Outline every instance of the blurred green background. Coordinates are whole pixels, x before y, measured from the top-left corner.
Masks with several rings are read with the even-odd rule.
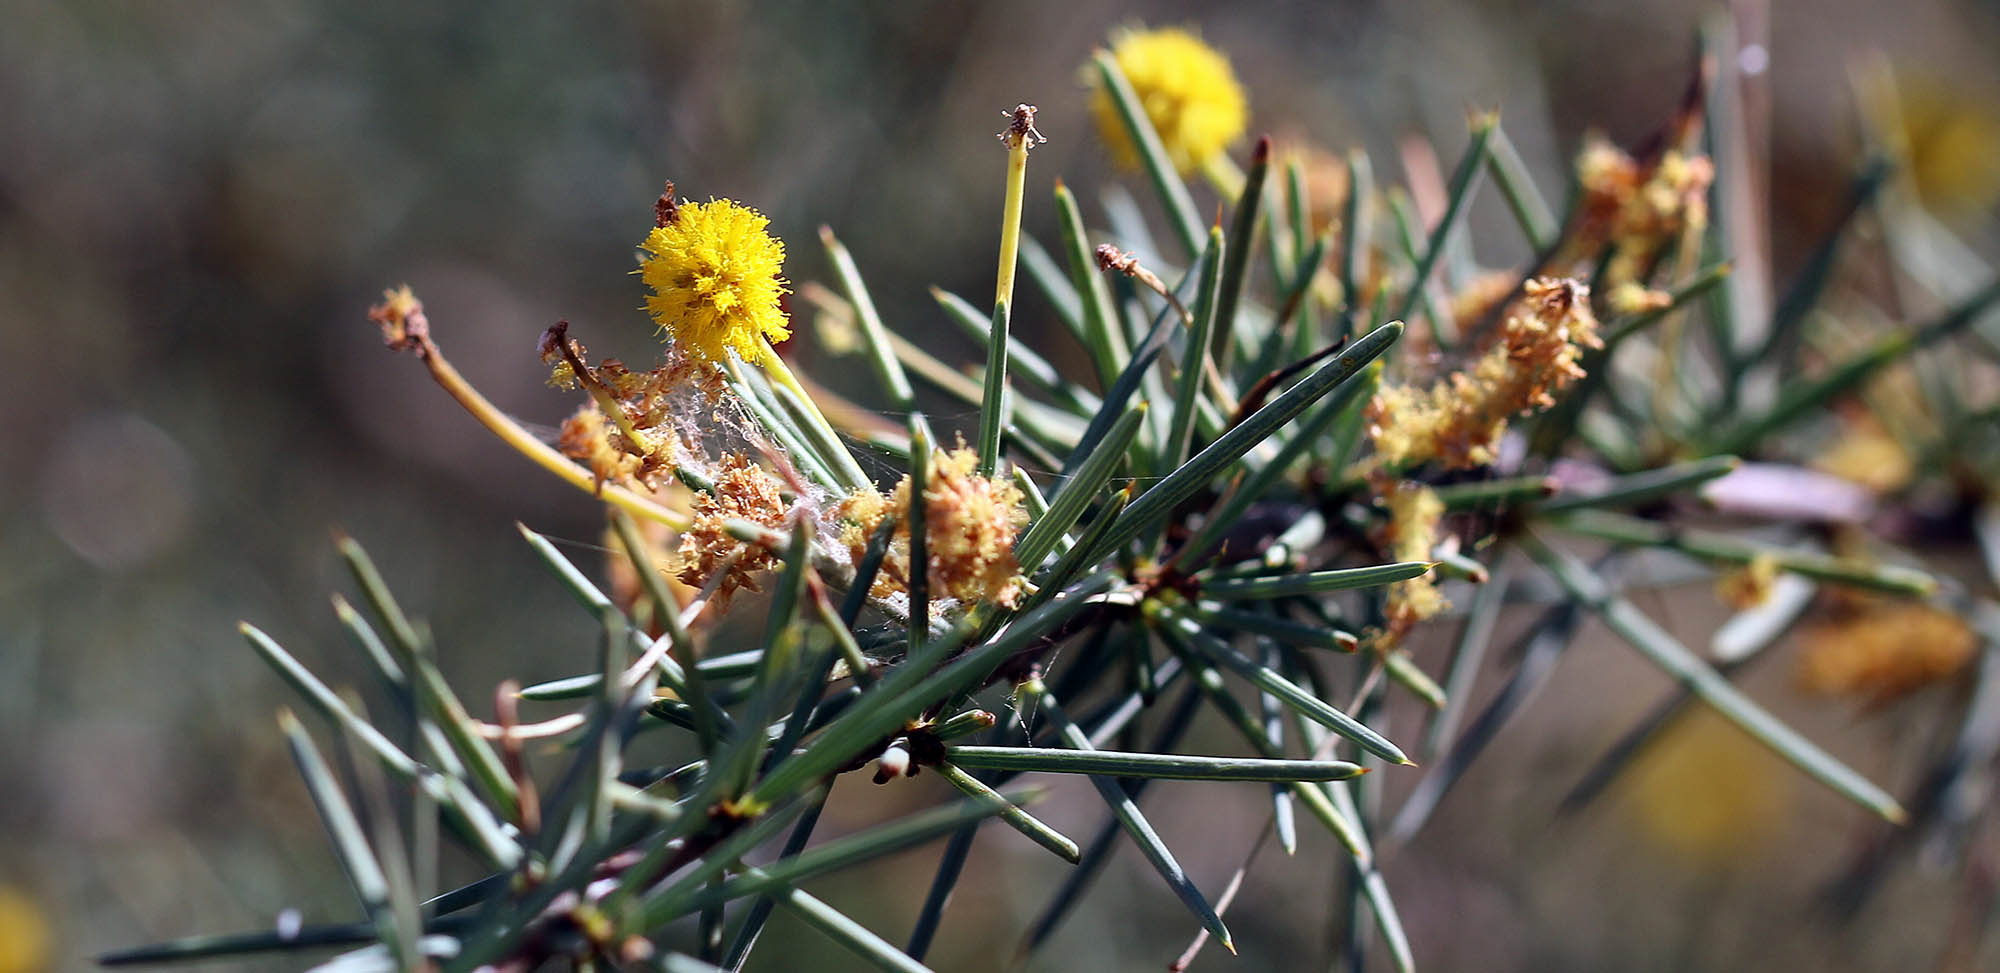
[[[1000,110],[1033,101],[1048,139],[1030,167],[1029,231],[1051,238],[1047,191],[1058,174],[1090,201],[1114,176],[1089,127],[1076,68],[1114,25],[1190,23],[1231,55],[1252,97],[1254,127],[1370,149],[1378,172],[1398,175],[1397,140],[1423,134],[1455,157],[1468,107],[1498,106],[1546,192],[1560,199],[1568,157],[1591,126],[1630,144],[1655,128],[1682,94],[1701,5],[1669,2],[1138,4],[1081,0],[962,3],[133,2],[3,0],[0,32],[0,338],[12,359],[0,387],[0,973],[37,968],[24,929],[41,925],[51,969],[154,938],[268,926],[284,907],[327,922],[356,911],[271,723],[288,692],[237,639],[238,618],[264,627],[337,684],[363,683],[325,601],[346,583],[328,541],[337,526],[368,545],[409,607],[428,617],[460,693],[479,710],[499,679],[567,676],[592,658],[592,627],[519,544],[513,520],[566,540],[587,564],[601,524],[595,507],[488,438],[408,361],[387,354],[362,314],[385,286],[409,282],[457,366],[507,410],[550,430],[574,403],[543,386],[534,341],[559,316],[601,354],[652,355],[631,258],[664,178],[695,198],[726,195],[761,208],[790,245],[793,282],[827,278],[813,228],[830,223],[853,250],[893,325],[957,362],[975,354],[943,327],[925,287],[989,287],[1001,183]],[[1585,816],[1553,821],[1549,808],[1584,764],[1667,687],[1621,648],[1589,632],[1531,712],[1506,732],[1426,831],[1385,866],[1423,965],[1433,969],[1933,968],[1967,915],[1947,872],[1908,870],[1849,927],[1834,928],[1814,897],[1877,827],[1732,735],[1697,721]],[[2000,29],[1993,4],[1963,0],[1793,2],[1738,11],[1768,42],[1774,263],[1782,276],[1834,210],[1854,152],[1848,64],[1882,51],[1968,148],[1938,204],[1992,256]],[[1314,834],[1296,858],[1267,854],[1230,918],[1244,957],[1205,953],[1197,968],[1292,969],[1321,954],[1332,919],[1337,856]],[[1160,969],[1194,928],[1137,857],[1113,866],[1038,968]],[[983,839],[932,958],[944,970],[1003,963],[1057,868],[1004,830]],[[1932,721],[1920,701],[1875,713],[1795,697],[1780,666],[1751,677],[1750,690],[1877,779],[1903,790]],[[1199,883],[1217,889],[1242,857],[1266,808],[1262,788],[1183,784],[1154,790],[1147,805]],[[929,850],[825,885],[824,894],[900,940],[931,875]],[[836,829],[938,794],[922,779],[885,789],[844,780],[829,813]],[[844,968],[851,959],[803,930],[776,923],[761,969]],[[1089,788],[1062,785],[1047,804],[1050,823],[1087,832],[1100,815]],[[1499,264],[1515,245],[1496,199],[1472,214],[1482,257]],[[1703,637],[1725,610],[1699,587],[1672,614],[1678,630]],[[1018,329],[1043,334],[1047,309],[1023,303]]]

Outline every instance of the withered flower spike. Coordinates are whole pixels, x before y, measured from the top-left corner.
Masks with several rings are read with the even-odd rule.
[[[998,133],[997,138],[1011,148],[1018,143],[1031,148],[1037,144],[1047,143],[1047,139],[1034,127],[1034,116],[1038,110],[1036,106],[1022,103],[1010,111],[1003,111],[1004,116],[1010,117],[1011,121],[1008,130]]]
[[[655,204],[656,227],[665,227],[674,223],[678,219],[679,211],[679,205],[675,198],[676,189],[673,181],[668,180],[662,193]]]
[[[1133,279],[1161,296],[1175,308],[1185,324],[1192,325],[1192,316],[1182,303],[1159,277],[1140,263],[1135,253],[1121,250],[1110,244],[1100,244],[1095,251],[1098,268],[1103,271],[1116,271]]]

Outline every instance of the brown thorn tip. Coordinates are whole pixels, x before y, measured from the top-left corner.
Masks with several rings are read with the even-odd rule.
[[[1252,157],[1252,165],[1268,165],[1272,150],[1272,138],[1266,134],[1260,136],[1253,150]]]

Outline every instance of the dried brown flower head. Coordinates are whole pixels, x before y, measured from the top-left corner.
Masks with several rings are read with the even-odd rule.
[[[1585,374],[1577,363],[1584,347],[1600,347],[1596,321],[1589,306],[1587,286],[1575,280],[1540,278],[1525,283],[1523,296],[1510,310],[1498,341],[1482,355],[1470,373],[1458,371],[1426,388],[1404,385],[1385,386],[1369,404],[1370,435],[1380,464],[1393,468],[1406,468],[1433,461],[1452,469],[1489,465],[1510,417],[1554,405],[1554,393]]]
[[[1008,129],[998,134],[998,139],[1011,147],[1018,144],[1031,149],[1034,145],[1046,143],[1047,139],[1035,128],[1034,119],[1038,110],[1037,106],[1021,103],[1011,110],[1001,112],[1011,120]]]
[[[1347,160],[1339,154],[1323,147],[1301,131],[1281,131],[1274,139],[1272,162],[1273,179],[1296,163],[1302,172],[1308,226],[1312,235],[1317,236],[1336,220],[1345,205],[1351,179]]]
[[[560,452],[590,468],[597,483],[624,483],[635,478],[644,464],[641,455],[628,451],[623,437],[604,414],[595,405],[587,403],[562,423],[557,445]]]
[[[725,521],[739,519],[781,530],[791,508],[783,498],[781,480],[739,453],[724,454],[712,490],[696,492],[692,502],[693,523],[681,536],[676,577],[682,583],[698,588],[714,583],[711,610],[725,610],[736,589],[759,591],[755,574],[771,567],[776,560],[768,551],[737,539],[726,530]]]
[[[584,361],[585,346],[567,335],[567,322],[559,322],[544,334],[538,353],[551,370],[548,384],[565,389],[585,388],[593,399],[565,423],[558,447],[566,455],[590,466],[599,484],[609,481],[658,489],[668,483],[677,465],[701,454],[702,427],[696,418],[706,406],[721,402],[728,393],[719,369],[712,363],[670,351],[659,368],[636,373],[617,359],[603,359],[594,368]]]
[[[1028,518],[1020,489],[1008,480],[977,475],[978,455],[964,447],[934,457],[930,480],[924,491],[929,579],[932,590],[967,603],[987,600],[1010,606],[1018,593],[1020,574],[1012,549]],[[906,475],[889,495],[865,489],[850,496],[835,508],[834,515],[842,524],[841,538],[858,560],[885,516],[898,524],[871,594],[880,599],[907,590],[911,575],[908,522],[911,480]]]

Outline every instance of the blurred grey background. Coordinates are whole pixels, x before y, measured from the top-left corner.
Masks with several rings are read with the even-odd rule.
[[[1191,23],[1232,57],[1251,94],[1255,131],[1305,132],[1324,146],[1370,148],[1379,173],[1398,174],[1396,140],[1421,133],[1455,157],[1467,108],[1497,106],[1547,192],[1560,200],[1568,158],[1591,126],[1629,143],[1657,127],[1683,91],[1701,5],[1665,2],[1140,4],[1103,2],[640,4],[3,0],[0,20],[0,480],[0,921],[42,925],[52,969],[152,938],[263,927],[292,905],[312,921],[348,919],[355,910],[271,722],[288,693],[237,639],[238,618],[261,625],[337,683],[364,683],[325,601],[346,583],[328,541],[337,526],[368,544],[408,606],[429,619],[460,692],[479,709],[500,678],[551,679],[591,664],[591,625],[520,546],[513,520],[557,536],[594,564],[598,511],[481,432],[409,361],[387,354],[362,314],[383,288],[407,281],[427,303],[436,338],[475,384],[526,421],[551,428],[574,404],[546,387],[532,348],[543,327],[565,316],[598,354],[652,355],[631,256],[665,178],[694,198],[726,195],[762,209],[788,244],[793,283],[828,278],[813,229],[830,223],[852,248],[893,325],[957,362],[975,353],[941,327],[927,285],[977,293],[989,283],[1003,163],[992,139],[1005,107],[1033,101],[1048,139],[1030,167],[1029,229],[1051,238],[1047,190],[1059,174],[1090,203],[1113,176],[1090,128],[1076,68],[1114,25]],[[1552,822],[1548,809],[1586,761],[1666,688],[1620,646],[1588,636],[1541,698],[1387,870],[1424,966],[1434,969],[1932,968],[1960,915],[1951,881],[1913,872],[1845,930],[1829,927],[1812,896],[1876,826],[1724,731],[1700,729],[1583,817]],[[1990,245],[2000,86],[1995,8],[1969,0],[1786,2],[1747,11],[1768,21],[1775,263],[1782,275],[1830,216],[1853,159],[1848,64],[1877,50],[1973,141],[1944,214]],[[1296,858],[1267,854],[1231,918],[1244,956],[1205,953],[1198,969],[1290,969],[1323,949],[1334,902],[1335,850],[1314,834]],[[1194,928],[1137,858],[1115,865],[1040,964],[1041,969],[1159,969]],[[942,969],[986,969],[1004,960],[1058,868],[1000,832],[983,841],[933,956]],[[1878,779],[1906,789],[1905,760],[1933,725],[1921,704],[1875,713],[1795,698],[1778,669],[1752,677],[1750,689]],[[1217,889],[1245,852],[1266,807],[1261,789],[1182,784],[1147,799],[1198,881]],[[900,940],[931,874],[929,850],[826,884],[825,893]],[[933,800],[927,778],[892,790],[846,780],[834,802],[835,828],[869,820],[879,804]],[[1088,789],[1063,786],[1048,805],[1050,822],[1087,832],[1099,816]],[[774,926],[779,945],[832,970],[852,960],[804,930]],[[1487,199],[1473,217],[1485,259],[1510,255],[1505,212]],[[1674,623],[1704,634],[1723,610],[1698,596]],[[20,942],[0,946],[0,973],[35,968]],[[1047,309],[1023,304],[1021,330],[1045,329]],[[760,968],[793,968],[776,949]]]

